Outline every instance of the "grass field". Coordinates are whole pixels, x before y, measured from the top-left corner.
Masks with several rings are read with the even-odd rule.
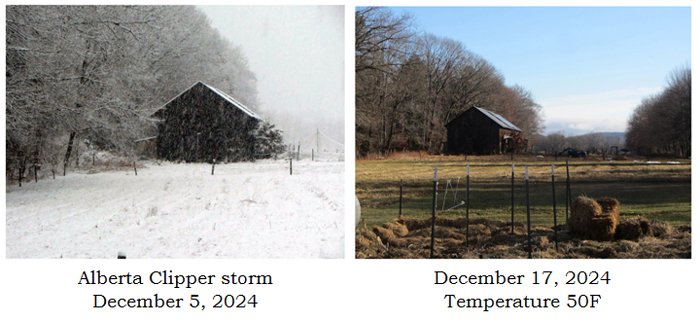
[[[356,160],[356,192],[361,204],[364,224],[370,227],[383,224],[398,217],[400,180],[403,180],[403,216],[411,218],[427,218],[431,215],[433,167],[438,166],[439,187],[437,198],[437,209],[440,216],[464,216],[466,212],[464,206],[451,211],[442,211],[443,201],[446,209],[465,199],[465,157],[438,157],[421,155],[392,158],[387,160]],[[669,222],[674,225],[691,224],[691,166],[689,161],[649,163],[645,161],[617,161],[571,160],[569,167],[572,198],[582,194],[595,198],[606,196],[617,198],[621,203],[621,216],[640,215]],[[524,164],[529,165],[531,215],[534,225],[549,225],[553,224],[552,193],[550,165],[555,164],[556,200],[558,223],[565,223],[565,183],[566,175],[565,160],[539,160],[533,157],[515,158],[515,222],[525,222],[526,210],[525,203]],[[481,218],[511,220],[511,160],[504,156],[488,156],[484,157],[469,157],[470,169],[470,218],[475,219]],[[448,179],[453,187],[444,194]]]

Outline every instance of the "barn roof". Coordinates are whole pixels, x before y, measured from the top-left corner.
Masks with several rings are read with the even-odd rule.
[[[219,96],[249,116],[258,119],[263,119],[248,107],[231,96],[220,90],[203,82],[199,81],[177,95],[170,100],[158,109],[158,111],[162,109],[173,101],[180,96],[199,84],[201,84],[206,87]]]
[[[254,118],[261,119],[261,117],[254,112],[249,108],[229,95],[222,91],[212,86],[202,83],[204,85],[229,102],[241,110],[248,115]]]
[[[518,127],[499,114],[481,107],[474,106],[456,117],[451,121],[448,124],[455,120],[468,111],[473,108],[477,110],[486,116],[497,124],[502,128],[508,129],[520,132],[523,131]]]
[[[504,128],[521,132],[522,130],[518,127],[499,114],[489,110],[475,106],[474,108],[475,108],[480,111],[495,122],[500,126]]]

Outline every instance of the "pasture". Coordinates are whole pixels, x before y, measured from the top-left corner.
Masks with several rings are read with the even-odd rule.
[[[466,199],[465,180],[465,157],[403,156],[382,160],[356,160],[356,193],[362,206],[362,226],[370,229],[399,219],[399,200],[400,182],[403,181],[402,218],[412,220],[427,219],[431,217],[433,167],[438,166],[437,216],[446,219],[464,218],[466,211],[465,206],[443,211]],[[620,213],[622,217],[644,216],[649,219],[667,222],[674,227],[691,225],[691,166],[689,160],[674,160],[654,161],[638,160],[606,161],[590,159],[569,159],[570,186],[572,199],[579,195],[586,195],[595,198],[607,196],[617,198],[621,204]],[[514,219],[516,224],[524,224],[526,220],[524,165],[529,167],[529,188],[532,225],[550,230],[553,225],[552,191],[550,165],[555,164],[557,224],[566,224],[566,159],[542,159],[515,156]],[[469,221],[489,220],[511,222],[511,162],[509,156],[486,156],[482,157],[469,157],[470,169]]]

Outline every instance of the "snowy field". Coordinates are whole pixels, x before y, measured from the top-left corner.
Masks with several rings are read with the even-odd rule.
[[[289,175],[288,161],[259,161],[254,163],[218,164],[212,177],[210,164],[163,164],[147,163],[134,175],[133,169],[96,173],[70,173],[65,177],[50,178],[24,183],[22,187],[6,186],[7,211],[6,230],[7,258],[116,258],[119,251],[132,258],[343,258],[344,225],[343,196],[343,163],[301,161],[293,165],[294,175]]]

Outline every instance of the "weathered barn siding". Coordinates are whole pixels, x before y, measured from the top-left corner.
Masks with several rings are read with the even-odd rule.
[[[498,114],[481,108],[472,107],[452,120],[446,125],[447,131],[447,141],[445,147],[445,154],[475,154],[479,155],[504,153],[509,147],[506,138],[511,137],[521,131],[517,127]]]
[[[231,97],[217,89],[203,83],[199,82],[173,99],[156,112],[154,116],[159,119],[158,126],[158,136],[156,140],[156,153],[158,158],[173,161],[198,162],[210,162],[214,159],[218,162],[229,162],[254,160],[255,154],[255,132],[258,127],[260,119],[257,115]]]

